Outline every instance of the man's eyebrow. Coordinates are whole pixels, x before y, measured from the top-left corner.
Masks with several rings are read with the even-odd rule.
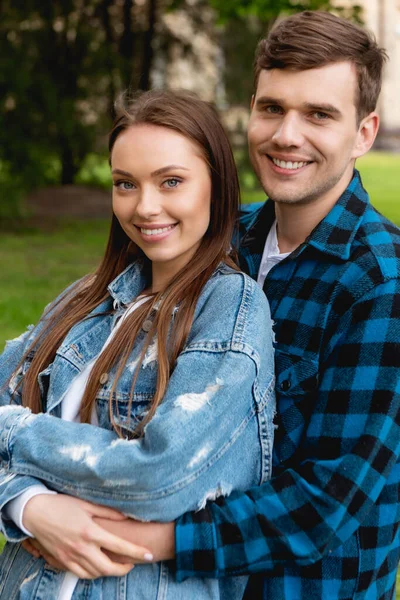
[[[309,110],[312,110],[316,112],[324,112],[332,114],[339,116],[343,116],[341,112],[338,108],[331,104],[327,103],[304,103],[303,106]]]
[[[275,98],[267,96],[263,96],[256,99],[256,105],[257,107],[262,106],[267,104],[270,105],[280,105],[284,104],[284,99],[280,98]]]

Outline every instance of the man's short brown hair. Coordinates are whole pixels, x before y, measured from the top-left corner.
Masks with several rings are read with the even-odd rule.
[[[349,61],[354,64],[357,72],[358,86],[355,102],[359,121],[375,109],[382,83],[382,69],[387,56],[385,49],[379,48],[373,35],[364,29],[344,19],[324,11],[303,11],[280,21],[271,31],[266,39],[261,40],[256,51],[254,67],[255,90],[256,89],[260,72],[264,69],[284,69],[303,70],[322,67],[335,62]]]

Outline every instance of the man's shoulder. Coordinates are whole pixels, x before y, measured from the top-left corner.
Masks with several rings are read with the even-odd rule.
[[[364,251],[362,254],[364,261],[375,263],[377,269],[384,280],[395,278],[400,279],[400,228],[379,212],[373,205],[369,204],[364,214],[361,226],[358,231],[355,240]]]

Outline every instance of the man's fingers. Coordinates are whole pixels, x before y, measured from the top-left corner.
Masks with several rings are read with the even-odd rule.
[[[36,558],[40,558],[41,554],[39,550],[34,546],[30,540],[27,539],[22,542],[21,541],[21,545],[25,550]]]

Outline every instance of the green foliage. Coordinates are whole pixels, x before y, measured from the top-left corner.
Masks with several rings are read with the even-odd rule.
[[[144,84],[151,65],[152,55],[150,48],[152,40],[148,35],[150,14],[148,6],[128,0],[28,0],[4,0],[0,5],[0,119],[0,162],[14,183],[0,201],[0,216],[5,216],[15,204],[28,190],[51,183],[72,184],[83,162],[90,152],[103,150],[102,136],[110,128],[113,102],[118,91],[130,85],[135,89],[137,85]],[[160,8],[169,0],[158,0],[157,4]]]
[[[307,10],[328,10],[335,8],[336,12],[341,13],[345,16],[350,16],[359,21],[362,9],[360,5],[345,6],[341,6],[331,0],[231,0],[228,2],[225,0],[209,0],[210,4],[216,11],[221,22],[226,22],[235,19],[241,19],[249,17],[254,17],[265,23],[272,22],[280,15]]]

